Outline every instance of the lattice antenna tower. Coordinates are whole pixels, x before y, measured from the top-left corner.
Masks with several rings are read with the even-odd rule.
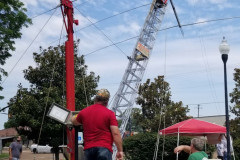
[[[163,18],[165,14],[167,4],[167,0],[153,0],[151,6],[151,7],[139,37],[135,46],[131,57],[128,57],[129,63],[126,70],[116,95],[113,101],[111,108],[122,121],[120,128],[121,136],[123,137],[134,103],[137,96],[139,87],[141,82],[149,60],[154,44],[156,40],[157,34],[160,28]],[[113,151],[116,153],[116,150]]]

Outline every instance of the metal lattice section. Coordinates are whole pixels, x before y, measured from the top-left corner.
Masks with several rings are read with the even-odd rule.
[[[129,63],[126,70],[114,100],[111,108],[116,114],[118,116],[123,120],[120,127],[121,136],[123,137],[134,103],[137,96],[139,87],[143,77],[149,59],[156,39],[158,31],[160,28],[162,20],[165,14],[167,4],[160,0],[153,0],[149,13],[146,19],[143,27],[137,42],[134,49],[131,57],[128,57]],[[114,147],[113,159],[116,157],[116,147]]]

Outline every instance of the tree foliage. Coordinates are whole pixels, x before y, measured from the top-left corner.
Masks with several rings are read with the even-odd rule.
[[[40,143],[46,144],[47,143],[53,146],[57,146],[63,143],[62,141],[64,126],[46,116],[48,110],[52,103],[54,102],[63,106],[66,106],[65,96],[66,92],[65,83],[65,61],[64,46],[59,46],[57,47],[50,47],[47,49],[40,48],[40,53],[34,53],[33,55],[36,63],[36,67],[30,66],[24,72],[24,77],[31,84],[29,88],[25,88],[19,83],[17,94],[9,100],[9,113],[11,116],[5,124],[5,128],[14,127],[18,130],[19,134],[27,135],[29,139],[33,139],[38,140],[41,126],[42,130],[40,139]],[[86,107],[91,101],[91,97],[96,94],[96,89],[99,78],[93,72],[87,73],[87,67],[85,64],[83,57],[79,57],[75,54],[75,68],[76,110],[79,110]],[[43,126],[42,124],[43,116],[44,117]],[[77,45],[75,44],[75,53]]]
[[[235,139],[233,142],[234,153],[235,155],[236,160],[240,160],[240,139],[238,138],[239,139]],[[235,158],[230,158],[233,159]]]
[[[17,0],[1,0],[0,3],[0,65],[4,65],[7,58],[11,57],[10,51],[14,51],[15,49],[14,44],[14,40],[21,37],[21,35],[22,35],[20,31],[23,27],[27,27],[31,22],[31,20],[27,17],[26,12],[27,11],[24,7],[24,5],[21,1]],[[2,76],[6,76],[7,74],[4,70],[4,69],[0,67],[0,81],[2,81]],[[0,91],[3,89],[0,85]],[[0,95],[0,99],[4,98]]]
[[[152,160],[154,155],[156,141],[157,139],[157,133],[151,133],[147,132],[145,133],[140,133],[138,134],[124,139],[123,146],[126,159],[131,160]],[[176,159],[176,155],[173,151],[174,149],[177,145],[177,137],[173,136],[166,136],[165,139],[162,135],[159,140],[159,144],[158,153],[157,159],[162,159],[162,152],[163,154],[163,159],[167,159],[168,160],[172,159]],[[183,145],[190,145],[190,141],[191,139],[187,137],[180,137],[180,144]],[[183,160],[188,158],[189,154],[182,152],[179,155],[179,160]],[[163,148],[163,143],[164,145],[164,151]]]
[[[229,100],[235,105],[231,107],[231,112],[237,116],[236,118],[231,120],[230,123],[230,133],[233,139],[233,145],[235,153],[235,157],[240,157],[240,134],[239,136],[240,128],[239,126],[240,122],[240,117],[239,119],[240,113],[240,69],[236,67],[234,75],[235,87],[231,93],[230,94],[231,99]]]
[[[165,117],[165,127],[169,126],[178,122],[188,119],[186,115],[187,111],[188,113],[188,108],[183,106],[182,102],[173,102],[171,99],[171,94],[169,84],[165,81],[163,76],[159,76],[153,80],[155,82],[151,82],[149,78],[148,80],[139,87],[139,97],[138,97],[136,102],[141,106],[141,109],[138,109],[134,110],[133,115],[134,119],[136,119],[136,123],[142,127],[144,131],[149,130],[154,131],[152,132],[157,132],[159,124],[159,119]]]
[[[234,105],[231,109],[231,112],[237,116],[239,117],[240,115],[240,69],[237,69],[236,67],[234,75],[235,87],[231,93],[230,92],[231,101],[230,99],[231,103],[234,103]]]
[[[237,118],[230,120],[230,134],[233,140],[233,147],[235,155],[236,158],[240,159],[240,134],[239,136],[240,129],[239,125],[240,123],[240,119],[239,117],[235,117]]]

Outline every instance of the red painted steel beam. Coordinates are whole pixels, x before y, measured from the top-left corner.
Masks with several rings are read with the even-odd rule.
[[[61,9],[63,9],[63,17],[67,16],[67,24],[64,17],[64,20],[68,36],[68,40],[65,43],[65,50],[66,78],[66,95],[67,109],[71,111],[75,111],[75,86],[74,67],[74,49],[73,30],[73,23],[77,24],[78,22],[73,20],[73,5],[71,1],[69,0],[62,0],[61,3]],[[75,134],[74,129],[70,131],[68,127],[67,129],[67,141],[68,149],[70,156],[70,160],[75,160],[79,159],[75,156]]]

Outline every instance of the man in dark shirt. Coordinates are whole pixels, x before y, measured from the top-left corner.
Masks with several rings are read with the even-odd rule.
[[[22,145],[20,144],[21,138],[21,136],[18,136],[17,141],[18,142],[13,142],[10,144],[9,151],[9,160],[19,160],[21,156],[22,152]]]

